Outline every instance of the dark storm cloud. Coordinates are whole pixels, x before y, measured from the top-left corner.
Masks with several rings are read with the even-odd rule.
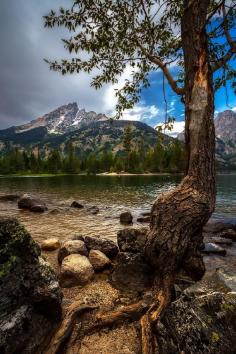
[[[75,101],[88,109],[93,109],[98,111],[102,111],[103,102],[102,95],[103,91],[97,92],[89,87],[90,78],[84,74],[79,75],[62,77],[59,73],[49,71],[47,64],[43,60],[43,58],[55,59],[60,58],[67,57],[67,54],[60,39],[70,35],[62,29],[51,30],[43,28],[43,21],[42,16],[48,13],[52,8],[56,9],[62,6],[70,6],[73,2],[69,0],[1,0],[0,15],[0,43],[1,47],[0,60],[0,129],[13,125],[17,125],[28,121],[52,110],[60,105]]]

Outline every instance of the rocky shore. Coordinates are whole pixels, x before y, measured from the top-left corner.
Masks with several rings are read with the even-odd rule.
[[[102,237],[75,234],[69,238],[62,240],[57,237],[43,239],[39,246],[22,225],[14,218],[0,218],[0,225],[0,341],[0,352],[5,354],[18,353],[43,353],[116,354],[141,354],[139,326],[138,318],[127,316],[120,321],[108,324],[102,329],[88,331],[102,314],[121,310],[129,304],[141,301],[143,312],[152,297],[152,270],[142,254],[148,228],[149,214],[141,215],[142,221],[133,225],[134,219],[132,214],[125,212],[120,215],[120,227],[116,241]],[[157,323],[154,332],[158,342],[160,352],[169,354],[176,353],[235,353],[236,343],[236,277],[235,272],[236,256],[235,252],[236,228],[234,224],[210,220],[204,229],[204,243],[201,249],[204,255],[207,273],[201,282],[194,283],[183,272],[176,280],[171,303],[164,315]],[[61,330],[75,303],[79,305],[79,310],[73,320],[73,326],[67,329],[66,336],[61,344],[55,347],[55,328]],[[29,212],[33,214],[53,212],[42,201],[24,195]],[[5,196],[5,200],[22,205],[22,198]],[[70,207],[80,209],[87,208],[77,201]],[[226,265],[229,258],[228,266],[219,268],[223,259]],[[94,206],[90,212],[100,212]],[[34,206],[41,206],[43,210],[39,212],[39,208]]]

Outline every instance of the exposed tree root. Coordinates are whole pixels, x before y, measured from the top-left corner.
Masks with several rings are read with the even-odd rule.
[[[153,301],[148,303],[147,301],[141,300],[139,302],[125,306],[117,310],[105,313],[97,312],[90,322],[84,325],[77,338],[81,340],[85,336],[88,334],[94,333],[100,329],[121,324],[125,321],[130,321],[132,322],[140,320],[141,331],[142,349],[142,354],[153,354],[157,352],[154,348],[156,347],[154,338],[152,332],[152,326],[158,319],[170,301],[170,288],[171,284],[168,280],[162,289],[157,292]],[[57,354],[70,336],[74,327],[76,319],[79,315],[87,311],[98,308],[98,306],[93,306],[77,301],[70,306],[60,326],[52,338],[45,354]]]
[[[57,354],[59,351],[61,347],[70,336],[72,332],[76,318],[76,317],[84,312],[90,310],[95,309],[98,307],[85,304],[80,301],[76,301],[78,302],[75,302],[69,307],[67,312],[60,326],[55,333],[51,339],[50,343],[47,350],[46,350],[45,354]]]

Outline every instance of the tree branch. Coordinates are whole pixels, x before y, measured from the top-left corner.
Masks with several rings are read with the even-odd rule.
[[[227,21],[227,16],[225,8],[225,4],[224,3],[222,7],[223,15],[223,27],[225,36],[230,48],[229,50],[224,57],[220,58],[212,67],[212,71],[214,72],[221,68],[222,67],[231,59],[234,54],[236,54],[236,43],[231,36],[231,35],[228,28]]]
[[[147,56],[150,61],[155,64],[159,66],[163,72],[166,78],[172,89],[175,93],[179,95],[183,95],[185,93],[185,89],[178,86],[176,81],[174,79],[170,73],[169,69],[168,69],[166,64],[161,61],[158,57],[154,56],[148,54]]]

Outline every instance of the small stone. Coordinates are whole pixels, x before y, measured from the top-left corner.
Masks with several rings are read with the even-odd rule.
[[[120,223],[125,224],[132,224],[133,220],[133,216],[132,216],[131,212],[127,211],[128,212],[124,212],[120,214]]]
[[[89,258],[90,262],[92,265],[95,271],[99,271],[104,269],[105,268],[110,266],[111,264],[111,262],[109,258],[102,252],[98,250],[91,250],[89,254]]]
[[[225,249],[213,243],[207,243],[206,242],[205,247],[202,251],[203,253],[208,254],[213,254],[226,255],[226,253],[227,253]]]
[[[71,205],[72,208],[76,208],[80,209],[84,208],[84,206],[76,201],[73,201]]]
[[[59,264],[61,264],[64,258],[70,255],[71,254],[80,254],[86,256],[88,256],[88,251],[86,247],[84,242],[80,240],[71,240],[64,242],[58,253],[58,260]]]
[[[63,259],[60,275],[60,285],[63,287],[71,287],[79,285],[84,285],[90,281],[94,275],[94,271],[92,266],[88,258],[84,256],[77,254],[72,254]]]
[[[104,253],[107,257],[111,258],[115,257],[118,253],[119,250],[117,246],[113,241],[108,239],[95,237],[91,236],[85,236],[84,239],[85,244],[88,250],[95,249],[93,250],[98,250]]]
[[[41,244],[41,248],[42,250],[51,251],[55,250],[59,248],[60,248],[60,242],[58,238],[52,238],[44,240]]]

